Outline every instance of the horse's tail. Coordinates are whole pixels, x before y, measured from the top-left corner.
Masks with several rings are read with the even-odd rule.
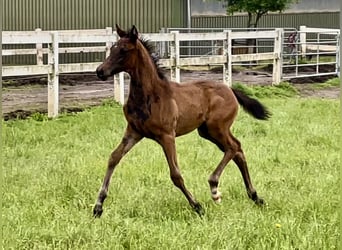
[[[248,96],[239,90],[237,89],[232,89],[234,94],[236,97],[239,103],[247,113],[248,113],[257,119],[262,120],[267,120],[271,115],[271,114],[264,105],[259,102],[259,101]]]

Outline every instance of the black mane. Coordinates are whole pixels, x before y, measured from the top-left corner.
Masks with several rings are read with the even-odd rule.
[[[158,76],[163,80],[167,80],[167,77],[165,76],[165,72],[163,68],[160,67],[159,60],[159,56],[155,53],[153,44],[148,40],[143,38],[139,38],[139,40],[148,52],[157,70]]]

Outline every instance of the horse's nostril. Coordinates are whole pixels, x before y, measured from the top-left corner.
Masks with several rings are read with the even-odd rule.
[[[102,69],[97,69],[96,72],[98,78],[103,79],[104,75],[104,70]]]
[[[96,72],[98,77],[102,77],[104,75],[104,71],[101,69],[97,69]]]
[[[106,74],[105,76],[105,71],[102,69],[97,69],[96,71],[97,77],[101,79],[102,80],[106,80],[107,78]]]

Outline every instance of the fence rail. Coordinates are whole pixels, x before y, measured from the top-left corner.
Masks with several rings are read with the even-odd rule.
[[[273,83],[278,84],[283,78],[282,72],[283,66],[284,29],[270,30],[242,31],[224,30],[220,32],[214,32],[206,33],[202,32],[186,33],[181,33],[175,30],[168,33],[163,33],[143,34],[143,37],[168,50],[167,57],[160,59],[161,66],[170,68],[171,74],[171,80],[180,82],[180,68],[184,66],[217,65],[223,66],[223,75],[224,83],[231,85],[232,81],[232,65],[240,62],[253,61],[273,61]],[[6,45],[28,45],[35,46],[35,48],[2,49],[2,56],[31,55],[36,55],[36,65],[12,66],[2,66],[2,76],[42,75],[43,74],[48,74],[48,117],[54,117],[58,115],[58,101],[59,97],[58,90],[59,75],[64,73],[83,72],[95,71],[103,57],[98,62],[76,63],[59,63],[59,57],[61,54],[102,52],[104,57],[109,55],[111,46],[118,40],[117,33],[110,28],[98,30],[47,31],[39,29],[32,31],[6,31],[2,32],[2,43]],[[183,42],[195,42],[198,41],[218,41],[220,52],[215,54],[209,54],[197,56],[191,56],[183,57],[181,54],[181,48],[180,44]],[[272,51],[263,52],[252,50],[244,51],[244,54],[234,54],[233,40],[252,39],[266,40],[272,42],[268,46]],[[124,103],[124,77],[122,72],[119,76],[114,76],[114,91],[115,99],[121,103]],[[301,49],[301,53],[313,48],[307,43],[303,43],[305,49]],[[89,46],[68,47],[65,45],[85,43]],[[335,34],[335,30],[324,31]],[[47,62],[44,63],[44,55],[47,56]],[[307,32],[315,32],[312,29]],[[164,47],[167,42],[167,48]]]
[[[287,79],[309,77],[315,76],[338,75],[340,74],[340,62],[339,58],[340,54],[339,49],[339,43],[340,29],[309,28],[305,26],[301,26],[299,30],[294,32],[285,34],[284,37],[283,48],[282,79],[286,80]],[[322,69],[326,69],[329,68],[329,71]]]

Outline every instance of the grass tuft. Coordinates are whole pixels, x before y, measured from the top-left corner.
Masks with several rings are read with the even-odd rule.
[[[333,78],[331,79],[330,79],[323,83],[315,84],[314,83],[313,87],[319,89],[323,89],[331,87],[339,87],[341,85],[341,81],[340,78]]]
[[[238,89],[242,91],[246,94],[252,97],[261,98],[279,98],[290,97],[294,97],[298,95],[298,91],[290,83],[286,82],[283,82],[278,85],[268,86],[248,86],[244,84],[240,83],[235,83],[234,82],[233,87]]]

